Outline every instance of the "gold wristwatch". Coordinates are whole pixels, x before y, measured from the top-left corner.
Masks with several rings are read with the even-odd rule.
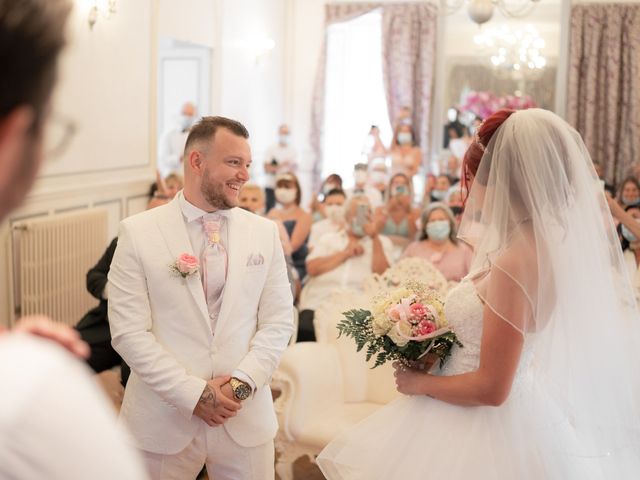
[[[228,381],[231,387],[235,398],[240,401],[246,400],[251,394],[252,390],[249,384],[237,378],[233,377]]]

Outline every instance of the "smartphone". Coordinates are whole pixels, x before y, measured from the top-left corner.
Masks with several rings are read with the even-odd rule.
[[[277,166],[278,164],[278,162],[276,158],[272,158],[271,163],[272,166]]]
[[[363,226],[369,223],[369,206],[366,204],[360,204],[357,206],[356,217],[356,221],[359,225]]]

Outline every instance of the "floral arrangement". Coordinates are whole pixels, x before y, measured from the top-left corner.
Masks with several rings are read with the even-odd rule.
[[[478,92],[472,91],[466,95],[464,103],[458,107],[460,112],[468,112],[473,113],[477,118],[484,119],[501,109],[506,108],[518,110],[538,107],[536,103],[530,96],[526,95],[518,96],[514,95],[498,96],[489,91]]]
[[[355,309],[344,313],[345,318],[337,325],[339,336],[345,335],[355,340],[358,352],[367,347],[366,361],[376,355],[374,368],[390,360],[398,360],[406,365],[413,365],[421,360],[429,353],[438,356],[442,368],[454,344],[462,347],[455,334],[448,325],[444,313],[444,305],[438,292],[418,282],[409,282],[405,285],[379,294],[374,298],[372,312],[364,309]]]
[[[173,273],[182,276],[183,279],[190,275],[197,273],[199,269],[199,263],[197,258],[187,253],[182,253],[177,259],[174,263],[170,265],[170,268]]]

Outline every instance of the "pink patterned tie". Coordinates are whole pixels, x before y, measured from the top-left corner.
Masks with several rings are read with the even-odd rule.
[[[223,219],[221,215],[213,213],[202,216],[203,225],[207,240],[203,254],[203,285],[208,308],[213,328],[219,314],[226,277],[227,267],[227,254],[226,250],[220,241],[220,231]]]

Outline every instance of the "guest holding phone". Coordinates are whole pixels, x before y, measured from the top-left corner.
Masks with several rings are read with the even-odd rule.
[[[309,278],[301,293],[299,305],[300,311],[298,341],[315,341],[313,326],[314,312],[329,296],[336,289],[349,289],[361,291],[365,279],[372,273],[382,274],[389,266],[392,254],[393,245],[387,237],[380,235],[378,225],[374,220],[369,202],[366,196],[356,195],[347,202],[345,218],[346,229],[340,231],[323,235],[308,256],[306,261]]]
[[[377,210],[376,215],[376,220],[382,233],[390,238],[397,250],[394,258],[398,257],[411,240],[415,238],[417,230],[416,224],[419,217],[419,211],[412,206],[413,191],[409,179],[405,174],[399,173],[392,176],[389,183],[387,201],[385,205]]]

